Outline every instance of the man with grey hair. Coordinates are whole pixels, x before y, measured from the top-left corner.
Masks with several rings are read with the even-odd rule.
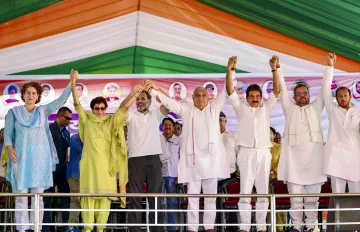
[[[209,96],[207,90],[203,87],[196,87],[193,94],[193,104],[187,103],[180,103],[157,91],[158,87],[153,85],[151,94],[158,97],[164,106],[181,117],[183,121],[184,128],[183,128],[181,152],[178,168],[178,183],[187,183],[187,193],[192,194],[200,194],[201,188],[204,194],[217,194],[218,178],[224,179],[230,177],[229,165],[225,148],[220,138],[219,115],[227,99],[227,95],[225,90],[215,99],[209,103]],[[216,214],[216,198],[205,198],[204,207],[205,209],[203,221],[205,229],[207,232],[213,231]],[[198,231],[199,215],[199,197],[188,198],[188,209],[191,210],[187,214],[188,231]]]

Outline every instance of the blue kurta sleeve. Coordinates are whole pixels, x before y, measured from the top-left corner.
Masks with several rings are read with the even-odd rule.
[[[45,116],[47,117],[52,113],[56,112],[57,110],[65,104],[71,93],[71,88],[67,87],[63,92],[60,97],[56,99],[48,104],[47,103],[44,107]]]
[[[6,146],[11,145],[12,145],[14,136],[15,126],[15,118],[14,114],[12,110],[10,110],[6,116],[5,121],[4,138],[4,142]]]

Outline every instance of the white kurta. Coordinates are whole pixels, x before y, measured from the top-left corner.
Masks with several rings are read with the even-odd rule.
[[[360,156],[359,152],[360,150],[360,110],[356,108],[356,106],[352,104],[351,108],[348,110],[340,107],[337,103],[333,102],[333,98],[330,89],[333,77],[333,69],[327,69],[325,75],[330,76],[326,80],[325,85],[323,88],[323,95],[325,106],[329,116],[329,130],[327,142],[325,146],[324,161],[324,174],[341,178],[346,180],[355,181],[360,181]]]
[[[202,111],[195,107],[189,103],[180,103],[160,93],[158,95],[163,105],[168,109],[181,117],[183,121],[183,126],[181,152],[178,169],[178,183],[185,183],[214,178],[220,179],[229,178],[230,176],[229,165],[226,150],[223,144],[220,140],[220,127],[218,117],[226,101],[227,97],[225,89],[217,98],[209,103]],[[213,125],[213,141],[214,151],[212,155],[209,154],[209,130],[207,121],[210,120],[205,113],[207,107],[211,107],[215,110],[216,120],[210,123]],[[187,146],[191,130],[194,130],[194,147],[195,165],[189,165],[187,156],[192,155],[193,154],[187,154]],[[191,118],[191,112],[193,109],[193,118]],[[190,128],[190,124],[194,126],[194,128]],[[194,119],[193,123],[189,122]]]
[[[281,87],[280,100],[285,116],[284,145],[280,157],[278,169],[278,179],[300,185],[310,185],[324,182],[328,179],[323,173],[323,151],[324,146],[323,142],[315,143],[311,141],[310,125],[305,113],[306,107],[300,107],[294,103],[288,93],[287,87],[285,83],[282,71],[278,69],[279,76]],[[293,114],[293,112],[296,107],[301,111],[296,127],[298,128],[298,145],[292,146],[289,145],[290,121]],[[323,99],[321,91],[316,98],[309,106],[313,107],[319,122],[321,122],[321,113],[324,107]],[[323,78],[330,78],[326,76]]]
[[[271,165],[271,158],[270,149],[272,146],[270,139],[270,113],[277,101],[277,99],[273,93],[270,94],[269,99],[258,107],[252,107],[246,102],[241,102],[234,91],[230,98],[231,103],[238,117],[238,126],[237,143],[240,147],[237,158],[237,161],[241,175],[240,176],[240,194],[251,194],[254,184],[258,194],[267,194],[268,192],[270,167]],[[241,223],[240,230],[250,231],[250,226],[245,224],[251,224],[251,198],[240,198],[238,205],[240,212]],[[268,209],[268,198],[258,198],[256,204],[256,210],[264,210]],[[267,212],[259,211],[256,214],[256,222],[259,224],[265,224]],[[266,230],[266,226],[257,226],[257,231]]]
[[[244,147],[253,148],[269,148],[273,146],[270,140],[270,113],[272,109],[275,105],[277,101],[277,99],[273,93],[271,93],[269,99],[256,108],[252,107],[246,102],[240,101],[235,91],[230,95],[229,99],[237,115],[238,119],[238,130],[236,138],[237,142],[237,145]]]
[[[234,132],[229,131],[225,130],[221,135],[221,139],[225,147],[227,154],[229,162],[230,168],[230,173],[232,173],[236,171],[236,156],[237,152],[236,145],[236,137]]]

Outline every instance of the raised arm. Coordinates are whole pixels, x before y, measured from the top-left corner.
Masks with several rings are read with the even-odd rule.
[[[273,92],[276,98],[279,96],[281,88],[279,78],[279,73],[277,71],[277,67],[280,67],[280,63],[279,58],[278,56],[274,56],[269,60],[269,64],[271,68],[273,77]]]
[[[321,88],[323,97],[324,104],[326,108],[327,112],[331,112],[330,111],[334,106],[333,98],[331,90],[331,86],[333,79],[333,66],[335,65],[336,59],[336,55],[333,53],[329,53],[327,57],[327,66],[324,75]]]
[[[75,89],[76,80],[78,79],[78,72],[74,70],[71,70],[70,77],[70,81],[66,88],[61,95],[61,96],[48,104],[44,105],[45,112],[46,116],[48,116],[52,113],[56,111],[65,104],[71,93],[71,89]]]
[[[330,99],[328,94],[325,95],[327,95],[327,99],[325,101],[324,96],[325,96],[324,91],[329,91],[327,92],[331,94],[331,85],[332,79],[331,81],[328,79],[332,78],[331,79],[333,78],[333,65],[335,64],[336,58],[335,54],[330,52],[327,58],[328,65],[324,74],[324,76],[322,82],[322,86],[317,96],[313,102],[310,104],[314,107],[318,114],[321,114],[325,104],[328,104],[329,107],[329,101]],[[325,88],[325,83],[330,83],[330,85],[326,87]],[[331,96],[331,100],[332,102],[332,98]]]
[[[129,109],[135,101],[139,94],[143,91],[144,91],[145,86],[143,81],[141,84],[135,85],[133,90],[121,103],[119,108],[123,108],[122,107]]]
[[[226,77],[226,91],[228,96],[230,96],[234,91],[233,80],[233,76],[236,69],[237,61],[237,56],[232,56],[234,57],[230,57],[228,61]]]
[[[160,98],[158,97],[156,92],[158,92],[165,96],[169,98],[169,97],[164,90],[157,85],[152,81],[148,80],[147,79],[144,83],[145,87],[145,91],[149,91],[152,96],[156,97],[157,101],[161,102]],[[167,115],[169,112],[168,108],[166,106],[162,105],[160,107],[160,111],[163,115]],[[151,91],[154,90],[156,91]]]
[[[282,70],[280,68],[280,62],[277,67],[275,73],[276,71],[279,80],[280,86],[280,92],[279,96],[282,107],[285,114],[286,114],[287,110],[290,106],[291,104],[295,104],[292,101],[291,97],[289,95]]]

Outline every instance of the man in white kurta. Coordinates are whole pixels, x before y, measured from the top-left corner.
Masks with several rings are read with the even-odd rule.
[[[210,102],[208,94],[205,88],[201,87],[197,87],[194,91],[193,98],[194,105],[187,103],[180,103],[168,97],[161,93],[151,93],[157,95],[164,106],[181,117],[183,121],[182,143],[178,171],[178,183],[187,183],[187,194],[200,194],[201,188],[204,194],[216,194],[218,179],[222,179],[229,178],[229,165],[226,153],[226,149],[220,139],[219,113],[222,109],[227,98],[225,89],[217,98]],[[206,231],[213,231],[216,214],[216,198],[205,198],[204,203],[205,210],[215,210],[210,212],[204,212],[204,216],[203,223]],[[187,224],[199,224],[199,211],[189,211],[187,214]],[[199,198],[189,198],[188,210],[199,210]],[[198,225],[188,225],[188,231],[198,231]]]
[[[285,124],[283,149],[280,158],[278,170],[278,179],[287,182],[288,190],[290,194],[303,194],[320,193],[322,184],[328,179],[323,173],[323,151],[324,145],[321,127],[321,113],[324,107],[323,98],[321,90],[316,99],[311,103],[308,86],[303,84],[298,84],[294,89],[294,103],[288,93],[287,87],[284,80],[282,70],[278,67],[277,72],[279,76],[281,87],[280,101],[285,115]],[[312,209],[318,209],[318,198],[314,197],[308,197],[306,198],[291,198],[291,210]],[[299,211],[290,213],[294,227],[293,232],[301,231],[302,226],[297,224],[303,224],[303,212]],[[310,224],[316,223],[317,219],[317,211],[305,211],[307,228],[312,231],[315,226]],[[325,76],[325,81],[329,77]]]
[[[236,173],[237,169],[236,168],[236,141],[236,134],[232,131],[227,130],[226,126],[227,118],[226,120],[226,115],[222,112],[220,112],[219,121],[220,124],[221,140],[225,146],[228,158],[230,167],[230,178],[236,178]]]
[[[269,177],[271,161],[272,157],[270,151],[272,144],[270,140],[270,113],[277,101],[277,97],[280,92],[280,87],[278,78],[276,74],[276,57],[274,56],[270,61],[270,65],[273,70],[273,77],[274,87],[273,91],[266,102],[261,102],[262,98],[262,89],[256,84],[251,85],[247,88],[246,95],[246,102],[241,102],[233,88],[232,82],[227,82],[227,92],[230,96],[229,98],[238,118],[238,131],[236,144],[240,147],[237,157],[237,163],[241,172],[240,179],[240,194],[251,194],[254,184],[258,194],[268,194]],[[251,198],[240,198],[238,205],[240,212],[240,217],[241,221],[240,230],[246,232],[250,231],[251,217]],[[267,198],[258,198],[256,204],[256,210],[267,210],[269,204]],[[256,220],[257,224],[266,224],[267,211],[256,211]],[[228,66],[227,76],[233,76],[232,70],[236,68],[236,57],[230,57]],[[266,225],[258,225],[256,231],[266,231]]]
[[[329,128],[328,139],[324,149],[324,174],[325,174],[331,177],[331,184],[333,193],[345,193],[346,184],[348,182],[349,192],[357,193],[360,192],[360,171],[359,167],[360,161],[360,157],[359,153],[360,149],[360,112],[353,103],[350,102],[351,98],[351,93],[349,89],[345,87],[339,87],[336,91],[336,97],[337,103],[333,102],[333,98],[331,90],[331,85],[333,77],[333,67],[329,66],[324,75],[329,77],[325,79],[323,90],[322,88],[325,107],[328,113],[329,119]],[[330,53],[328,57],[329,63],[330,65],[333,60],[336,60],[336,54]]]

